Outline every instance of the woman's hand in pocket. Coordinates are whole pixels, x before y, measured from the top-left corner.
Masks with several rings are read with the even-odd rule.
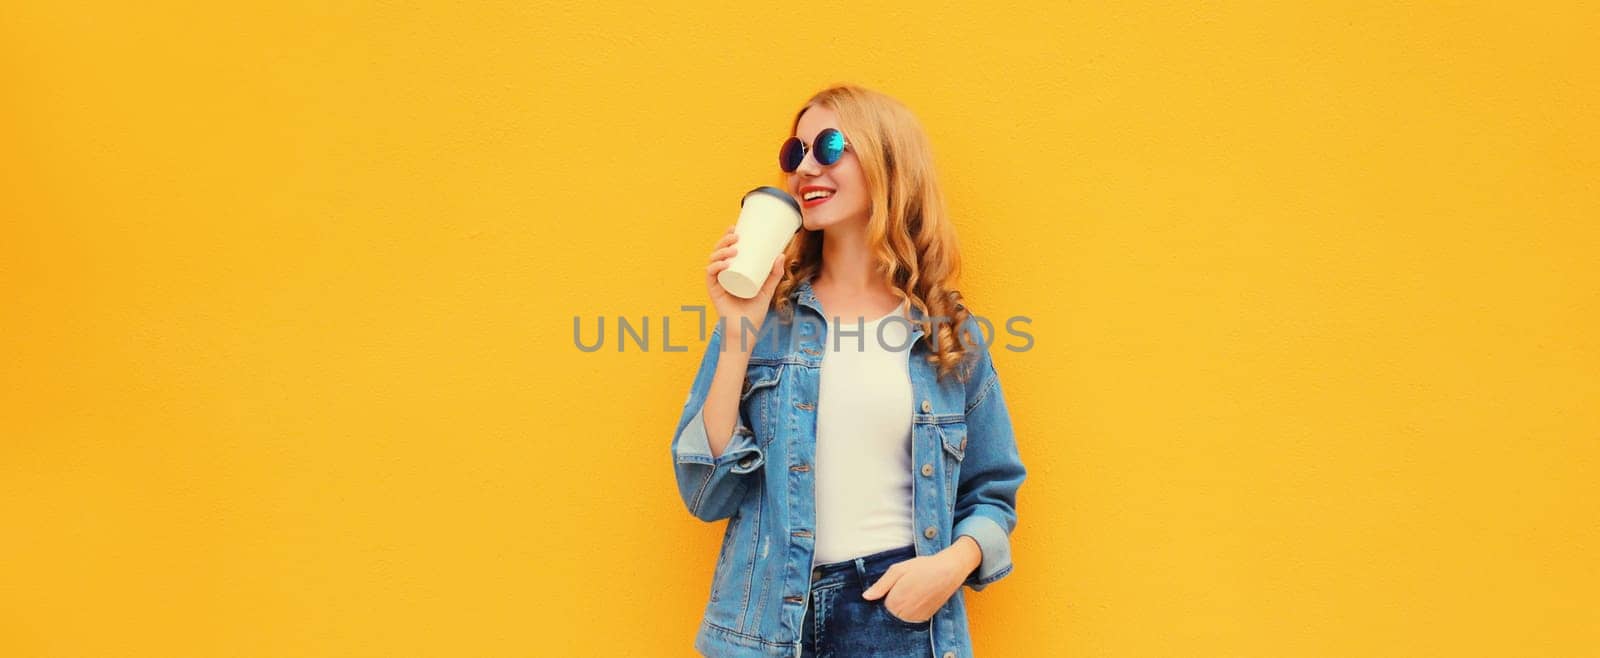
[[[908,622],[917,623],[930,619],[949,599],[963,583],[971,569],[964,569],[954,554],[942,552],[934,555],[920,556],[894,564],[863,593],[863,599],[870,600],[884,598],[884,606],[892,615]]]

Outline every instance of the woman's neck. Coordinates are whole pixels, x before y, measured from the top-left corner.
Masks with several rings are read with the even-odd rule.
[[[861,223],[848,226],[835,226],[823,231],[821,268],[813,285],[825,286],[839,294],[855,297],[876,292],[887,288],[879,275],[869,249],[865,224]]]
[[[836,226],[823,231],[823,239],[821,267],[812,284],[827,313],[843,317],[861,315],[876,318],[891,310],[899,299],[882,276],[869,248],[864,223],[850,227]]]

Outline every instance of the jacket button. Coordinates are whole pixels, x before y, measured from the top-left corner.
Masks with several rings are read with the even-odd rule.
[[[924,534],[926,538],[932,539],[936,536],[937,532],[935,527],[930,526],[924,529]]]
[[[932,406],[930,401],[925,399],[921,404],[921,409],[923,413],[932,413]]]
[[[944,653],[942,658],[956,658],[956,656],[955,652],[948,652]]]
[[[742,468],[748,468],[752,464],[754,460],[754,456],[745,456],[737,461],[737,465]]]
[[[924,464],[921,468],[921,474],[925,476],[931,476],[933,473],[933,468],[931,464]]]

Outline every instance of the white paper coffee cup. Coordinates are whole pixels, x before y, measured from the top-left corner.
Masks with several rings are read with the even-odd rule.
[[[745,194],[741,201],[741,210],[735,230],[739,238],[735,245],[737,252],[726,269],[718,273],[718,281],[730,294],[746,299],[755,297],[769,276],[773,262],[785,248],[802,225],[800,204],[787,192],[772,186],[760,186]]]

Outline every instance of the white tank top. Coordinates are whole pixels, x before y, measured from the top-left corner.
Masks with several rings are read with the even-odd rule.
[[[909,374],[909,322],[885,319],[904,314],[904,304],[881,318],[864,320],[858,317],[827,318],[830,325],[820,367],[814,472],[816,519],[814,564],[836,562],[913,544],[911,442],[913,395]],[[860,336],[841,336],[841,330],[852,332],[860,328]]]

